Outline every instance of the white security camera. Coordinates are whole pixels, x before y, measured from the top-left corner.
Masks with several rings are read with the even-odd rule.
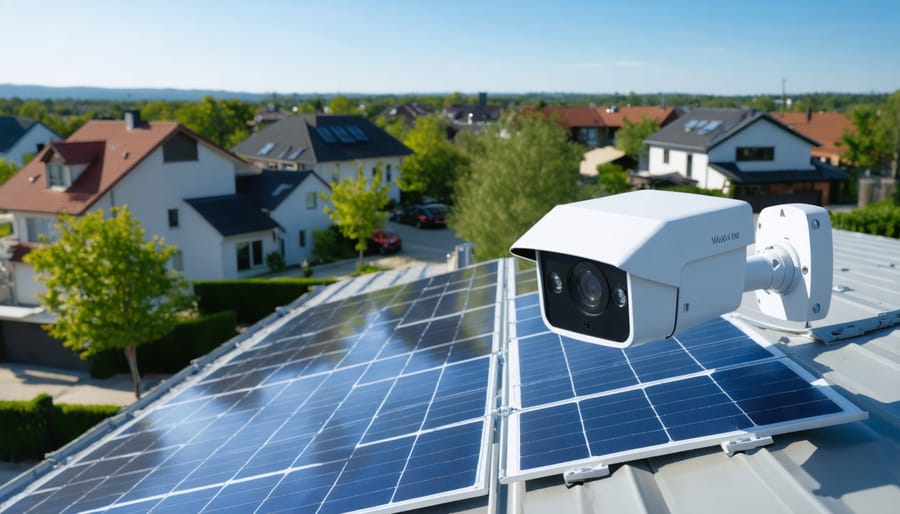
[[[739,307],[744,291],[756,290],[762,313],[790,321],[807,321],[824,318],[830,303],[832,272],[831,228],[827,210],[802,203],[767,208],[759,215],[757,252],[748,259],[746,247],[754,242],[754,221],[751,206],[744,201],[683,193],[645,190],[556,206],[510,247],[511,254],[536,262],[543,322],[556,333],[583,341],[621,348],[663,339]]]

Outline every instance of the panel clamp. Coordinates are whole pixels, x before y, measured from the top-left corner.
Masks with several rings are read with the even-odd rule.
[[[570,487],[581,484],[589,480],[606,477],[610,475],[609,467],[602,463],[592,467],[582,467],[569,470],[563,473],[564,480],[567,487]]]
[[[773,440],[771,436],[758,437],[753,435],[722,442],[720,446],[722,449],[729,457],[738,452],[743,452],[771,444]]]

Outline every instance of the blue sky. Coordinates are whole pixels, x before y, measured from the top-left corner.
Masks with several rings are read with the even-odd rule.
[[[637,93],[676,92],[723,94],[780,94],[782,77],[788,92],[888,92],[900,88],[900,11],[899,0],[659,1],[655,0],[515,1],[465,0],[297,0],[293,1],[119,0],[46,1],[0,0],[0,83],[116,87],[165,87],[289,93],[335,93],[524,92]]]

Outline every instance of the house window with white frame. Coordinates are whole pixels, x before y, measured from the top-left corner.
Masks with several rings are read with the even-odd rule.
[[[47,170],[47,187],[52,188],[65,188],[69,186],[66,174],[65,165],[60,162],[51,162],[46,164]]]
[[[315,209],[317,206],[317,196],[318,196],[316,192],[307,192],[305,197],[306,209],[309,210]]]
[[[237,243],[236,247],[237,267],[238,271],[243,271],[262,266],[264,264],[263,257],[263,245],[262,240],[255,240]]]
[[[40,243],[45,242],[50,243],[58,240],[58,235],[55,224],[55,220],[48,218],[32,218],[26,218],[26,240],[30,243]],[[44,236],[45,240],[43,242],[41,236]]]
[[[386,164],[386,171],[385,180],[386,184],[391,182],[391,178],[392,172],[391,164]]]
[[[171,265],[173,270],[181,272],[184,270],[183,261],[183,254],[181,250],[176,250],[174,254],[172,255],[171,260]]]
[[[663,149],[663,163],[665,164],[669,164],[670,160],[669,162],[670,155],[669,154],[669,149]]]

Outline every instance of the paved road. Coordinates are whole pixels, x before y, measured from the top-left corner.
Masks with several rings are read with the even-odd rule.
[[[389,221],[385,229],[398,233],[403,243],[403,248],[399,255],[419,261],[438,263],[446,263],[447,254],[451,252],[455,246],[463,242],[451,228],[428,228],[418,229],[414,226],[401,224]]]

